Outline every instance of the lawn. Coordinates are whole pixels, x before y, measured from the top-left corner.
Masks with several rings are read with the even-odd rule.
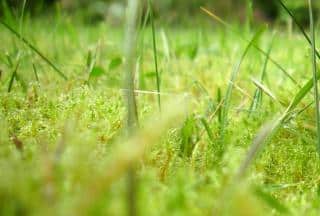
[[[155,68],[152,29],[149,25],[139,31],[135,72],[135,83],[139,128],[126,138],[126,110],[125,95],[127,91],[123,81],[126,61],[124,50],[124,27],[102,23],[90,25],[79,22],[74,17],[56,16],[45,18],[26,19],[22,25],[11,24],[17,30],[66,76],[66,80],[54,69],[18,37],[1,25],[0,60],[0,215],[126,215],[131,202],[127,196],[134,196],[138,215],[318,215],[320,208],[320,164],[316,146],[317,132],[312,90],[297,104],[273,131],[269,130],[277,118],[285,113],[293,98],[313,76],[310,46],[298,29],[293,30],[284,25],[263,27],[234,24],[229,28],[220,25],[204,13],[202,19],[177,26],[157,23],[155,31],[156,39],[160,94],[157,88],[157,72]],[[250,150],[262,138],[258,156],[251,160],[247,170],[240,169]],[[135,183],[133,188],[136,192],[128,195],[128,172],[134,172]],[[271,58],[283,67],[283,71],[255,47],[270,53]],[[161,112],[159,108],[158,96],[160,96]]]

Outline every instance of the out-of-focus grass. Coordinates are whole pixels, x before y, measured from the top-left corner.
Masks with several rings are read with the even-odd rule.
[[[95,200],[86,209],[90,214],[103,215],[120,215],[126,212],[126,183],[124,175],[99,192],[90,194],[90,188],[96,188],[92,183],[103,184],[112,164],[115,150],[122,144],[125,109],[123,102],[124,91],[121,87],[124,66],[122,62],[123,34],[122,29],[104,24],[89,26],[77,23],[69,18],[56,20],[26,20],[23,33],[24,37],[28,39],[69,76],[67,81],[61,80],[47,64],[3,28],[1,28],[0,59],[0,69],[2,73],[0,80],[0,174],[0,215],[46,214],[49,210],[57,214],[71,215],[79,210],[79,203],[87,199]],[[252,77],[259,80],[266,57],[251,49],[243,61],[229,102],[228,123],[225,129],[223,158],[217,160],[216,147],[219,143],[219,115],[213,115],[221,105],[221,98],[215,96],[226,94],[232,67],[248,44],[239,39],[253,37],[253,32],[242,31],[244,35],[230,34],[216,26],[202,25],[185,28],[181,25],[177,27],[164,27],[167,43],[157,36],[158,63],[161,68],[161,101],[175,100],[186,94],[187,105],[178,107],[189,116],[183,125],[171,127],[159,138],[151,140],[144,154],[137,159],[138,191],[138,210],[143,215],[211,215],[223,195],[260,126],[279,112],[285,111],[282,105],[274,102],[270,97],[264,97],[259,106],[248,115],[252,101],[248,94],[253,97],[257,88],[252,82]],[[315,144],[314,109],[310,108],[289,122],[270,140],[270,144],[247,172],[246,186],[233,192],[230,206],[237,210],[225,213],[247,215],[281,213],[284,208],[296,215],[317,215],[319,208],[319,166]],[[312,77],[309,49],[303,37],[298,32],[289,38],[285,32],[277,33],[275,38],[271,29],[262,35],[257,44],[266,51],[273,39],[272,56],[302,85]],[[277,67],[270,63],[263,84],[274,93],[281,102],[288,105],[299,89]],[[149,25],[144,33],[143,69],[144,90],[157,92],[152,36]],[[157,113],[157,95],[137,93],[138,109],[142,129],[151,128],[144,121],[152,116],[155,131],[159,130],[158,119],[151,113]],[[89,77],[87,60],[90,49],[95,55],[95,66],[101,68],[99,75]],[[26,85],[26,92],[19,81],[14,83],[9,93],[8,88],[11,76],[19,62],[17,73]],[[313,100],[310,93],[297,108],[301,109]],[[166,61],[167,49],[170,45],[170,61]],[[119,162],[128,162],[124,152]],[[37,79],[32,65],[36,65]],[[141,140],[148,138],[142,132]],[[187,149],[188,153],[183,152],[182,146]],[[195,83],[201,83],[200,89]]]

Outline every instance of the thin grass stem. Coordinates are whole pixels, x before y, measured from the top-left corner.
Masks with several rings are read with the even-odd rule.
[[[320,155],[320,110],[319,101],[318,82],[317,64],[316,53],[316,43],[314,19],[313,12],[312,0],[308,0],[309,6],[310,26],[311,35],[312,61],[313,80],[314,92],[315,109],[316,117],[317,137],[317,147],[319,155]]]

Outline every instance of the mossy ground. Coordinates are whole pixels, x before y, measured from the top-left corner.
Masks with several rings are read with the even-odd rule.
[[[92,182],[99,182],[108,171],[108,162],[114,145],[121,145],[125,118],[125,109],[123,101],[123,65],[109,66],[113,59],[122,58],[123,36],[121,28],[102,24],[87,26],[68,19],[34,20],[26,22],[22,34],[31,41],[69,77],[65,82],[45,63],[16,38],[1,27],[0,60],[1,77],[0,98],[0,215],[42,215],[50,212],[55,215],[91,214],[96,215],[122,215],[126,213],[126,173],[103,192],[88,198],[96,201],[89,206],[81,206],[82,200],[87,199],[86,192]],[[180,107],[186,110],[191,126],[182,137],[180,128],[170,128],[161,140],[154,140],[154,144],[137,163],[138,192],[137,196],[138,208],[141,215],[211,215],[223,200],[228,184],[235,174],[260,126],[286,108],[264,94],[262,107],[249,116],[248,112],[256,86],[251,82],[252,77],[259,77],[265,57],[252,49],[244,61],[232,95],[231,108],[224,144],[224,154],[221,160],[217,158],[214,145],[219,143],[219,128],[218,117],[209,123],[214,138],[213,142],[209,140],[199,119],[200,115],[208,119],[219,103],[217,93],[219,88],[225,93],[232,68],[239,58],[247,44],[236,35],[212,25],[165,27],[158,29],[158,50],[161,74],[161,87],[163,103],[182,94],[188,95],[188,107]],[[315,145],[315,123],[313,109],[309,108],[284,126],[270,141],[248,172],[247,179],[238,189],[233,191],[228,199],[233,201],[227,214],[238,215],[276,215],[289,211],[289,215],[317,215],[320,207],[319,202],[320,165]],[[285,27],[278,27],[271,55],[302,85],[312,77],[310,50],[303,37],[296,33],[287,32]],[[156,88],[150,29],[146,29],[143,46],[139,43],[138,54],[143,51],[136,88],[153,92]],[[267,78],[264,83],[283,104],[288,104],[299,89],[270,62],[267,69]],[[146,119],[158,112],[156,95],[137,94],[138,108],[142,128]],[[85,66],[89,50],[97,53],[97,66],[104,68],[104,74],[90,78]],[[16,65],[19,57],[20,65],[17,72],[21,80],[27,84],[23,89],[20,81],[15,80],[10,94],[7,90],[14,66],[10,66],[9,59]],[[273,31],[270,27],[257,44],[266,50],[270,44]],[[241,30],[243,36],[250,38],[254,32],[235,27]],[[37,67],[39,82],[35,79],[32,63]],[[188,153],[180,149],[182,145],[192,148]],[[302,104],[307,105],[312,99],[311,93]],[[153,130],[157,130],[157,122],[155,118]]]

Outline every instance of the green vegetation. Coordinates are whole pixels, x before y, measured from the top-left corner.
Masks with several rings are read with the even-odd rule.
[[[173,25],[157,20],[154,2],[149,0],[141,25],[137,25],[136,1],[131,1],[126,27],[112,22],[98,22],[92,25],[77,19],[79,14],[70,15],[60,11],[49,16],[31,17],[25,9],[28,1],[23,1],[18,15],[12,14],[8,8],[0,20],[1,43],[0,51],[0,215],[317,215],[320,210],[319,112],[317,83],[319,78],[317,40],[318,36],[316,14],[310,0],[307,15],[311,28],[306,30],[292,8],[284,1],[276,0],[286,19],[293,19],[296,31],[282,23],[261,26],[252,22],[253,16],[251,4],[248,0],[247,15],[251,17],[245,25],[237,21],[228,23],[205,7],[196,10],[195,18]],[[1,4],[4,9],[9,5]]]

